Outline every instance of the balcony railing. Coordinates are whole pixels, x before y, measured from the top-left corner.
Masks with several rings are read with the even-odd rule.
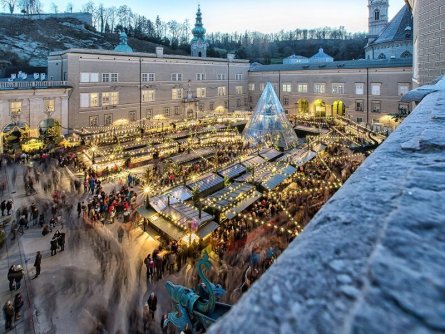
[[[0,82],[0,90],[3,89],[16,89],[37,88],[42,88],[63,87],[67,87],[68,85],[67,81],[9,81],[7,82]]]

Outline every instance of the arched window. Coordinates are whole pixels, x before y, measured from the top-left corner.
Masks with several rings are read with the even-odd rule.
[[[380,20],[380,10],[378,9],[377,8],[374,12],[374,16],[376,21]]]
[[[411,52],[407,51],[405,51],[401,54],[400,58],[412,58],[412,56]]]
[[[386,58],[385,54],[381,53],[378,57],[378,59],[386,59]]]

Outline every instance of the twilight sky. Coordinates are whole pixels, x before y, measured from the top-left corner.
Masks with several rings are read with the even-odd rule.
[[[133,12],[144,15],[153,21],[158,13],[163,21],[175,20],[182,22],[187,19],[194,23],[197,4],[200,3],[203,14],[203,23],[208,32],[258,31],[265,32],[277,32],[282,29],[289,30],[299,28],[311,28],[328,26],[335,27],[344,26],[349,32],[367,32],[367,21],[368,17],[367,0],[229,0],[147,0],[93,0],[97,4],[102,3],[107,7],[125,4],[132,8]],[[58,5],[59,12],[63,12],[66,7],[67,0],[42,0],[45,12],[50,12],[52,2]],[[400,9],[404,4],[404,0],[390,0],[389,18],[391,19]],[[78,11],[87,0],[71,1],[74,5],[74,10]]]

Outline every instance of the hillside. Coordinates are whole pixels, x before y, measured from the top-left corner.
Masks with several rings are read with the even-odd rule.
[[[95,29],[75,19],[67,18],[62,19],[50,18],[43,20],[31,20],[24,18],[3,17],[0,21],[0,59],[11,61],[12,65],[8,70],[7,74],[21,70],[28,72],[37,71],[35,70],[47,68],[47,57],[49,52],[73,48],[78,48],[101,49],[112,50],[118,42],[118,38],[117,34],[96,33]],[[132,38],[129,38],[129,44],[135,51],[146,52],[154,52],[157,45],[153,43]],[[174,54],[186,54],[181,50],[174,50],[164,46],[165,53]]]

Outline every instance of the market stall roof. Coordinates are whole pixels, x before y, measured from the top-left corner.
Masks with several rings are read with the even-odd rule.
[[[236,177],[236,181],[241,182],[245,182],[247,181],[252,182],[252,173],[254,182],[258,182],[259,181],[269,174],[270,174],[271,170],[273,167],[273,163],[265,162],[260,166],[255,165],[256,167],[253,173],[252,172],[246,173],[237,178]]]
[[[255,190],[251,195],[241,201],[228,212],[224,213],[228,219],[231,219],[235,217],[234,211],[236,213],[240,213],[243,211],[262,197],[261,193]]]
[[[223,184],[224,180],[222,177],[216,174],[212,173],[208,173],[201,177],[199,180],[195,181],[190,181],[186,184],[188,188],[193,189],[197,188],[199,194],[219,185]]]
[[[139,214],[143,217],[148,219],[150,223],[166,235],[171,239],[177,241],[181,239],[185,232],[185,231],[167,220],[153,210],[151,209],[146,209],[145,207],[141,207],[137,209]]]
[[[299,166],[303,165],[316,157],[317,155],[318,154],[313,151],[308,151],[306,152],[292,161],[293,164],[297,166]]]
[[[201,218],[199,218],[199,210],[191,205],[187,205],[178,202],[167,207],[162,211],[162,214],[178,224],[187,228],[188,221],[195,220],[198,224],[198,226],[213,219],[213,216],[203,211],[201,213]]]
[[[317,143],[314,147],[313,150],[316,152],[320,152],[325,150],[327,146],[326,145],[321,143]]]
[[[285,161],[290,163],[296,158],[300,156],[306,152],[308,150],[300,148],[297,148],[290,151],[289,151],[279,158],[278,157],[277,161]]]
[[[262,157],[258,156],[250,156],[241,162],[246,168],[253,167],[264,164],[265,162],[265,161]]]
[[[287,176],[282,174],[274,174],[268,179],[262,182],[261,185],[265,188],[269,190],[271,190],[273,189],[281,183],[287,178]]]
[[[198,150],[191,151],[191,153],[190,154],[186,153],[182,153],[178,155],[174,156],[170,158],[174,163],[179,164],[186,163],[191,161],[196,160],[202,157],[208,156],[214,153],[215,152],[211,149],[196,149]]]
[[[273,161],[275,160],[283,154],[283,153],[275,149],[271,148],[265,148],[259,152],[259,155],[263,158],[268,161]]]
[[[150,205],[158,212],[162,212],[168,204],[168,197],[170,197],[170,205],[179,202],[183,202],[189,200],[192,196],[191,190],[184,186],[178,186],[158,196],[152,197],[149,199]]]
[[[224,188],[208,197],[207,198],[206,204],[211,207],[214,207],[220,211],[224,211],[231,207],[238,202],[242,200],[243,197],[255,190],[255,186],[247,183],[235,183],[225,188]]]
[[[229,178],[230,179],[234,178],[240,175],[246,171],[246,167],[240,164],[234,164],[230,166],[223,169],[218,170],[217,172],[220,176]]]
[[[213,220],[202,225],[198,230],[196,234],[202,239],[203,239],[209,235],[220,226],[215,222]]]

